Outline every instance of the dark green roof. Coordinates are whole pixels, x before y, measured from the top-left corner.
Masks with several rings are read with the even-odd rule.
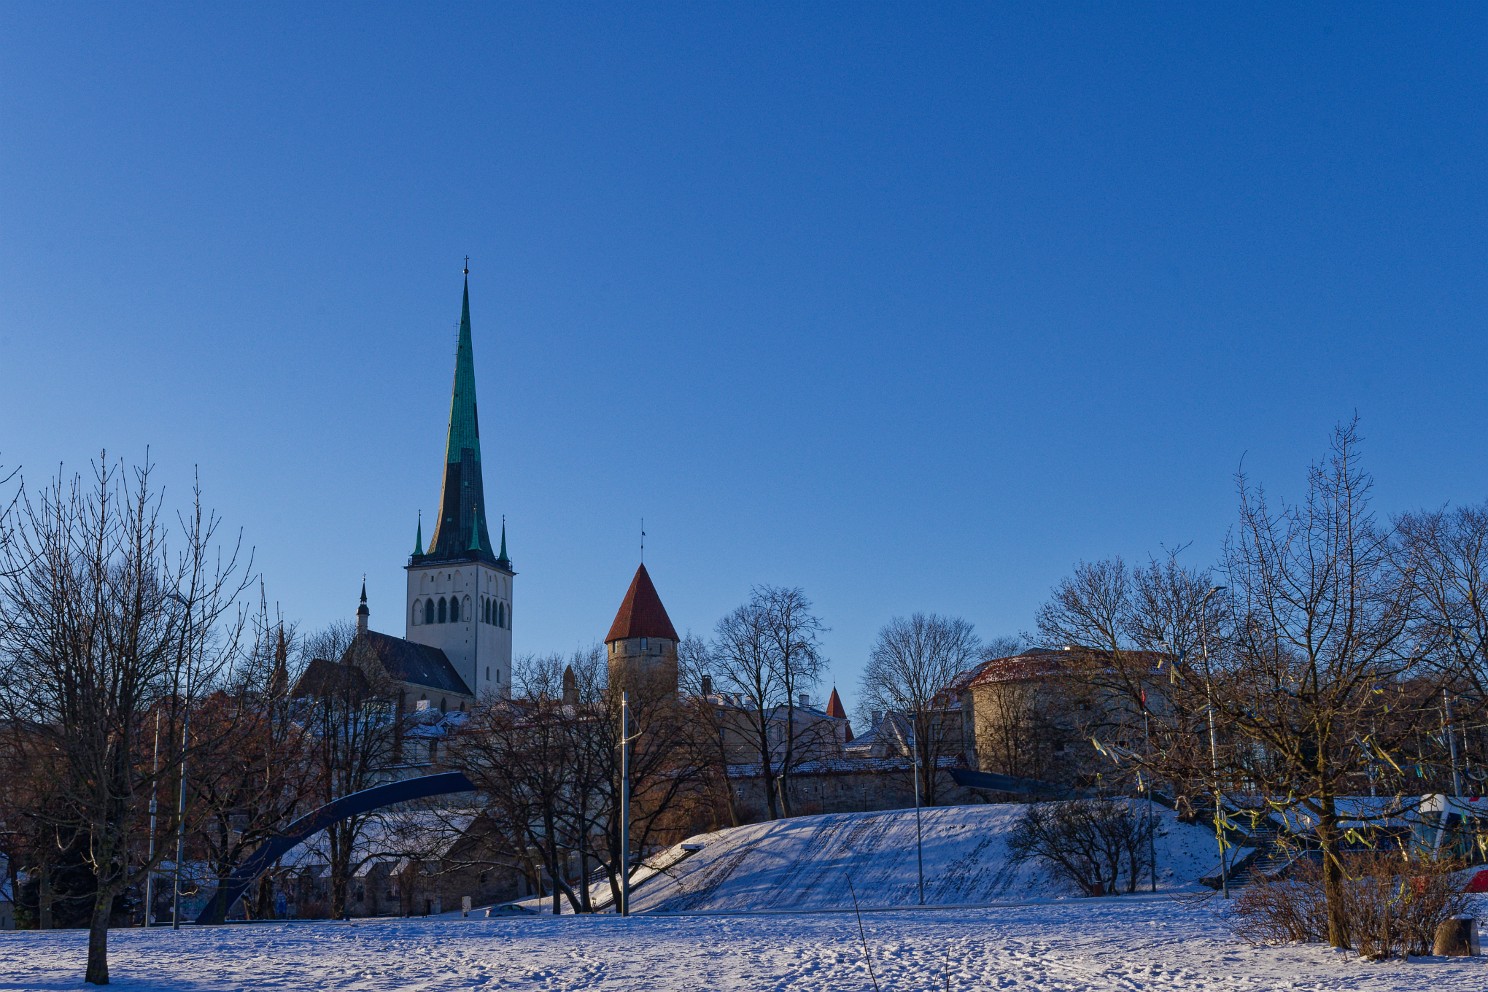
[[[453,382],[445,467],[439,513],[426,553],[414,557],[438,560],[479,560],[494,564],[485,512],[467,275],[465,284]]]

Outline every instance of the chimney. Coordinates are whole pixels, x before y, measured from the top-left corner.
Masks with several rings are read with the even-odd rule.
[[[810,708],[810,698],[808,693],[803,692],[799,694],[799,699],[798,704],[799,708],[808,709]]]
[[[563,700],[566,705],[578,705],[579,697],[576,675],[571,665],[565,668],[562,681],[563,691]]]
[[[882,716],[882,711],[876,710],[871,710],[871,723],[874,728],[881,722]]]
[[[713,693],[713,689],[711,676],[707,675],[703,675],[701,681],[701,693],[703,697],[710,697]]]

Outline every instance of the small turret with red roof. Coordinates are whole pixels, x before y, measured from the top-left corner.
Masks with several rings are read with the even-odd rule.
[[[827,715],[835,719],[841,720],[845,735],[844,744],[853,742],[853,734],[844,707],[834,685],[825,710]]]
[[[645,566],[640,564],[605,639],[611,686],[622,686],[629,691],[676,696],[678,683],[677,648],[679,638]]]

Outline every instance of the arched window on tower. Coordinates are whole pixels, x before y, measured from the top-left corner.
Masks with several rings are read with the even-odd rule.
[[[433,598],[424,601],[423,606],[423,623],[432,625],[435,621],[435,608]]]
[[[472,602],[470,597],[467,595],[464,599],[462,615],[468,623],[474,616],[472,608]]]
[[[498,603],[497,610],[497,625],[504,628],[506,624],[505,619],[505,615],[504,604]]]
[[[460,618],[460,607],[458,597],[451,596],[449,600],[449,614],[451,623],[459,622]]]
[[[444,597],[440,597],[438,601],[438,622],[442,624],[448,621],[448,610],[447,601]]]
[[[419,625],[423,618],[422,606],[420,600],[415,600],[412,607],[412,624]]]

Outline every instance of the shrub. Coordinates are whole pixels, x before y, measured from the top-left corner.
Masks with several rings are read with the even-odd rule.
[[[1135,891],[1138,884],[1150,875],[1149,854],[1150,825],[1133,812],[1126,800],[1083,799],[1029,805],[1015,823],[1008,840],[1010,868],[1032,861],[1051,879],[1072,885],[1089,896]]]
[[[1468,901],[1452,874],[1462,866],[1456,862],[1419,855],[1408,857],[1381,853],[1345,854],[1344,913],[1350,924],[1349,944],[1370,960],[1431,953],[1435,932],[1442,921],[1465,910]],[[1235,902],[1230,926],[1240,938],[1256,944],[1286,941],[1326,942],[1328,930],[1321,864],[1312,858],[1297,861],[1283,878],[1258,878],[1241,891]]]

